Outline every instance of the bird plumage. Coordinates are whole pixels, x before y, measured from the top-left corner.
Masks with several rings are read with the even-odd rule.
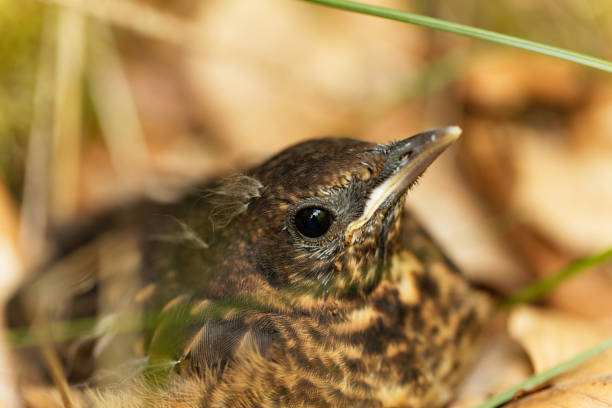
[[[105,224],[106,229],[122,229],[137,239],[138,290],[123,291],[119,296],[140,313],[133,315],[140,333],[133,355],[148,358],[138,374],[120,384],[108,384],[93,391],[73,391],[73,397],[85,406],[250,407],[436,407],[447,401],[470,359],[479,330],[489,312],[487,297],[474,290],[438,249],[413,216],[404,210],[405,193],[431,162],[458,135],[456,128],[441,128],[387,146],[348,139],[319,139],[292,146],[259,166],[188,195],[173,205],[148,205]],[[119,335],[105,342],[108,351],[124,337]]]

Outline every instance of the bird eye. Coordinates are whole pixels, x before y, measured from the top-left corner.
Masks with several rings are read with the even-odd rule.
[[[316,238],[325,234],[330,227],[332,221],[332,217],[328,210],[316,207],[308,207],[297,212],[295,216],[295,226],[300,233],[309,238]]]

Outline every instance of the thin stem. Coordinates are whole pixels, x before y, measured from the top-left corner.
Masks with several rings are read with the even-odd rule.
[[[550,369],[532,376],[523,382],[489,399],[475,408],[494,408],[511,400],[518,391],[532,389],[571,369],[603,352],[612,347],[612,338],[608,338],[594,347]]]
[[[612,259],[612,248],[603,252],[581,258],[573,262],[554,275],[533,284],[516,292],[500,302],[499,306],[502,308],[510,307],[516,304],[534,301],[539,299],[549,293],[555,288],[568,279],[583,271]]]
[[[516,37],[487,30],[425,16],[377,6],[346,0],[303,0],[338,9],[360,13],[413,24],[496,43],[555,57],[612,73],[612,62],[584,54]]]

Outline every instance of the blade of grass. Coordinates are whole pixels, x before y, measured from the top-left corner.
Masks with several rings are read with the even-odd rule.
[[[575,367],[580,364],[604,352],[612,346],[612,338],[608,338],[594,347],[550,369],[537,374],[529,378],[525,381],[489,399],[475,408],[494,408],[511,400],[518,391],[532,389]]]
[[[343,10],[355,12],[413,24],[461,35],[509,46],[559,58],[608,72],[612,72],[612,62],[584,54],[516,37],[487,30],[425,16],[377,6],[346,0],[303,0],[305,1]]]
[[[519,303],[531,302],[541,298],[568,279],[590,268],[601,264],[612,259],[612,248],[603,252],[581,258],[568,265],[556,274],[535,283],[513,294],[502,300],[499,304],[500,309],[510,307]]]
[[[158,329],[160,324],[179,324],[185,326],[209,320],[217,320],[225,316],[230,310],[236,315],[253,311],[268,312],[276,309],[264,299],[252,297],[222,299],[208,302],[206,307],[195,314],[191,314],[190,309],[198,304],[189,302],[174,308],[169,313],[162,310],[141,311],[135,310],[109,314],[105,316],[89,317],[66,320],[57,320],[48,322],[48,331],[53,342],[60,342],[93,336],[99,336],[111,333],[126,333],[137,330],[142,331]],[[41,342],[38,324],[18,327],[7,330],[3,334],[8,345],[15,348],[38,346]],[[279,290],[277,300],[282,298],[289,303],[297,291],[310,290],[310,286],[298,287],[283,290]],[[177,312],[180,308],[184,313]]]

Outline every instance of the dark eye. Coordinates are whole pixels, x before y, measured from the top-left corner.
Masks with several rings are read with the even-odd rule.
[[[295,216],[295,224],[298,231],[305,236],[311,238],[316,238],[325,234],[328,230],[332,221],[332,216],[328,211],[322,208],[314,207],[308,207],[297,212]]]

